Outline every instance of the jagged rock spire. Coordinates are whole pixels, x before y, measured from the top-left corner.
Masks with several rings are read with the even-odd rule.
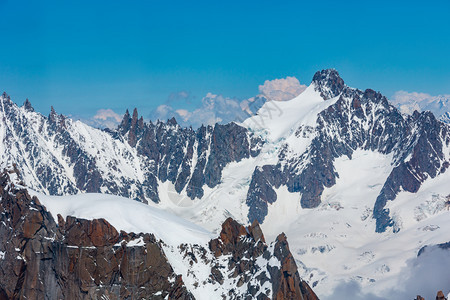
[[[298,270],[295,260],[290,251],[285,233],[280,234],[270,248],[269,248],[264,239],[264,236],[257,220],[251,226],[245,227],[229,217],[222,225],[222,229],[219,238],[209,241],[209,247],[215,258],[231,257],[228,270],[233,270],[233,278],[245,273],[251,276],[253,270],[252,263],[233,263],[244,259],[247,261],[254,261],[258,259],[264,260],[275,259],[280,262],[280,267],[270,267],[266,269],[271,278],[273,299],[295,299],[318,300],[316,295],[306,282],[301,279]],[[212,268],[213,278],[218,279],[223,278],[221,272]],[[246,279],[242,279],[237,285],[244,284]],[[255,276],[255,283],[259,280],[259,276]],[[269,299],[266,297],[260,297],[263,299]],[[249,281],[248,285],[250,288],[251,284]]]
[[[143,129],[143,119],[141,120],[138,119],[139,115],[138,114],[137,108],[134,108],[133,113],[133,115],[131,119],[129,118],[130,123],[128,127],[128,143],[132,146],[134,147],[136,145],[138,137],[138,132]],[[125,132],[127,131],[126,129]]]
[[[57,120],[57,114],[53,106],[51,106],[51,110],[49,115],[48,118],[50,122],[51,123],[55,123]]]
[[[10,96],[5,92],[3,92],[2,95],[3,98],[6,99],[10,100]]]
[[[142,116],[141,116],[138,121],[138,127],[139,129],[143,129],[144,127],[144,121]]]
[[[49,114],[48,119],[49,124],[51,124],[53,129],[55,130],[56,129],[61,130],[61,129],[66,127],[65,121],[66,123],[66,117],[63,115],[62,114],[58,115],[55,110],[53,106],[51,106],[51,110]]]
[[[313,78],[312,83],[314,83],[316,91],[320,92],[321,96],[326,100],[333,98],[339,95],[343,90],[345,86],[344,82],[337,71],[338,70],[332,69],[326,69],[321,71],[316,72]]]
[[[1,94],[0,100],[2,100],[3,104],[8,106],[13,103],[11,100],[10,96],[5,92],[3,92],[2,96]]]
[[[31,104],[29,100],[27,99],[29,98],[26,98],[26,102],[25,100],[23,107],[24,105],[25,110],[28,111],[34,112],[34,109]]]
[[[131,125],[132,123],[132,126],[136,124],[138,119],[138,113],[137,108],[134,108],[133,113],[132,120]]]
[[[131,122],[131,119],[130,114],[128,109],[126,109],[126,111],[121,122],[119,126],[119,130],[123,133],[127,132],[129,130]]]
[[[167,124],[172,125],[177,125],[177,121],[176,121],[175,117],[170,118],[172,119],[168,119]]]

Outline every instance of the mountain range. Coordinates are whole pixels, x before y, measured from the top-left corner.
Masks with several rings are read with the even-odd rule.
[[[35,207],[53,225],[45,234],[39,233],[40,244],[52,234],[65,252],[62,257],[71,257],[68,239],[73,224],[90,227],[70,218],[107,220],[100,227],[114,233],[106,245],[114,252],[114,245],[143,238],[145,245],[157,248],[166,257],[171,279],[182,273],[182,281],[164,283],[164,296],[176,290],[184,297],[200,297],[206,293],[233,298],[253,297],[265,288],[264,297],[275,297],[283,285],[291,286],[279,297],[285,297],[288,290],[297,295],[314,295],[309,286],[322,298],[331,299],[344,280],[356,281],[366,292],[379,296],[401,284],[400,290],[411,285],[428,293],[449,289],[439,278],[449,278],[449,271],[437,269],[435,283],[411,284],[415,276],[400,276],[416,271],[414,266],[428,264],[419,253],[423,249],[433,249],[448,242],[450,195],[450,171],[450,126],[427,111],[405,114],[380,93],[369,89],[363,90],[348,87],[335,69],[317,71],[309,85],[300,95],[289,101],[265,101],[256,114],[240,122],[202,126],[197,129],[182,127],[174,120],[146,122],[135,109],[131,114],[127,111],[117,129],[97,129],[59,114],[52,109],[47,117],[35,111],[28,100],[19,108],[5,92],[0,98],[0,148],[2,169],[13,170],[17,177],[11,184],[25,188],[44,205]],[[168,213],[169,224],[155,223],[153,228],[177,225],[170,233],[197,230],[196,238],[180,248],[181,240],[170,241],[172,234],[160,234],[144,224],[129,228],[113,221],[127,218],[107,213],[116,196],[132,199],[141,206],[134,211],[151,209],[152,213],[143,217],[149,220]],[[226,281],[222,268],[237,269],[236,262],[243,257],[253,262],[235,272],[236,281]],[[37,205],[31,196],[16,196],[25,193],[14,188],[13,196],[26,202],[25,206]],[[115,211],[132,210],[133,205],[123,199]],[[272,271],[271,267],[288,272],[294,283]],[[151,237],[137,236],[124,238],[126,232],[151,233]],[[291,248],[275,253],[288,236]],[[275,243],[266,245],[262,232]],[[101,203],[88,211],[89,203]],[[91,241],[82,247],[98,247]],[[66,295],[61,287],[54,295]],[[52,265],[57,278],[59,268]],[[283,263],[270,261],[275,256]],[[27,253],[28,261],[36,253]],[[231,291],[234,285],[244,288]],[[187,262],[189,267],[176,268]],[[251,275],[238,277],[250,270]],[[5,182],[5,198],[9,190]]]

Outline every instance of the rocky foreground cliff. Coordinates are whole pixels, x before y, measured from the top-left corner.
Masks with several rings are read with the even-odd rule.
[[[25,189],[13,182],[17,177],[16,172],[4,172],[0,175],[0,210],[1,214],[0,239],[0,299],[195,299],[195,287],[204,286],[211,287],[211,292],[227,299],[318,299],[307,283],[301,279],[284,234],[280,235],[273,243],[267,244],[257,222],[246,228],[231,219],[225,220],[219,237],[210,241],[209,246],[185,244],[171,248],[152,234],[119,232],[104,219],[86,220],[68,216],[65,220],[59,215],[57,222],[36,197],[31,197]],[[191,269],[186,282],[182,276],[176,273],[167,255],[166,251],[175,251]],[[197,266],[208,270],[207,274],[196,274]],[[207,275],[207,280],[195,281],[194,276]],[[209,299],[210,295],[204,294],[202,298]]]

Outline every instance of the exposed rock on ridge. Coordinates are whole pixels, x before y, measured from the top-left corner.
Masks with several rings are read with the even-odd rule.
[[[53,106],[47,117],[35,112],[28,100],[21,108],[14,104],[5,93],[0,99],[0,127],[4,129],[4,134],[0,136],[0,143],[4,145],[3,162],[16,163],[27,186],[50,195],[59,195],[74,194],[80,192],[103,192],[128,197],[144,202],[150,201],[159,202],[158,192],[159,182],[171,181],[178,193],[184,191],[191,199],[200,198],[204,195],[203,186],[214,187],[220,183],[222,170],[228,163],[255,156],[259,153],[261,140],[236,123],[204,127],[194,130],[190,128],[181,128],[174,119],[167,122],[145,123],[135,108],[132,115],[127,111],[117,130],[99,130],[57,114]]]
[[[16,177],[16,173],[3,172],[0,176],[0,203],[1,221],[4,226],[0,226],[0,294],[6,299],[99,299],[104,296],[110,299],[194,299],[184,284],[181,275],[176,275],[165,254],[167,245],[162,241],[157,241],[152,234],[139,234],[119,232],[104,219],[85,220],[69,216],[64,220],[59,214],[57,223],[35,197],[31,197],[26,190],[15,186],[9,176]],[[210,267],[209,281],[197,284],[220,284],[225,299],[318,299],[307,283],[300,279],[295,262],[290,252],[285,234],[280,234],[274,243],[267,245],[263,234],[257,222],[246,228],[230,218],[225,221],[219,238],[210,241],[208,249],[195,245],[181,245],[178,249],[191,264],[204,264]],[[232,286],[225,284],[231,280]]]
[[[0,292],[7,299],[98,299],[103,296],[109,299],[132,299],[139,298],[166,299],[193,299],[186,289],[180,276],[175,275],[158,242],[152,234],[119,233],[107,221],[100,219],[91,221],[69,217],[65,221],[59,215],[58,226],[36,197],[31,198],[26,190],[15,187],[10,181],[9,174],[5,172],[0,177],[0,209],[1,213],[0,242],[1,259],[0,270]],[[139,246],[133,246],[136,241],[141,241]]]
[[[246,228],[229,217],[223,224],[219,238],[212,240],[209,245],[216,259],[220,259],[223,257],[229,257],[228,262],[228,273],[217,269],[215,271],[215,278],[235,278],[237,287],[245,287],[246,293],[243,297],[247,298],[268,299],[296,299],[313,300],[318,298],[306,282],[300,278],[295,261],[289,249],[285,234],[280,234],[275,241],[269,245],[267,245],[259,225],[256,221],[250,226]],[[264,290],[258,287],[265,287],[266,282],[272,285]],[[261,265],[258,261],[267,261],[267,263]]]
[[[313,208],[320,205],[322,193],[325,188],[333,186],[339,174],[335,171],[334,160],[344,155],[350,158],[356,149],[376,151],[385,154],[393,154],[393,169],[386,181],[374,205],[373,214],[377,224],[376,229],[379,233],[390,227],[394,227],[394,231],[399,230],[392,219],[386,206],[387,201],[393,200],[401,190],[416,192],[424,181],[446,171],[449,165],[449,154],[450,134],[448,125],[436,120],[430,112],[416,113],[411,116],[404,116],[381,94],[369,89],[362,91],[346,86],[336,70],[324,70],[315,74],[313,80],[314,87],[325,100],[335,97],[339,97],[336,102],[318,114],[316,128],[297,128],[294,134],[312,136],[311,144],[304,153],[291,153],[288,144],[282,145],[277,165],[266,165],[255,169],[247,196],[247,203],[249,207],[249,219],[263,222],[266,215],[268,205],[277,200],[275,190],[284,184],[291,193],[299,193],[302,207]]]
[[[52,195],[73,194],[80,192],[100,192],[124,196],[142,201],[159,201],[159,184],[170,182],[169,188],[192,199],[205,197],[205,187],[212,188],[219,186],[223,179],[222,172],[228,164],[260,155],[263,137],[234,123],[203,127],[196,129],[179,127],[174,118],[166,122],[146,123],[134,108],[132,115],[127,111],[117,130],[101,131],[59,115],[53,109],[47,118],[33,111],[29,100],[19,109],[5,93],[0,99],[0,119],[4,134],[0,138],[5,150],[2,157],[4,162],[16,163],[21,172],[24,182],[33,189]],[[315,126],[302,126],[292,129],[296,138],[305,137],[310,138],[306,151],[297,154],[287,143],[280,142],[277,146],[276,163],[255,167],[247,191],[246,202],[249,208],[248,219],[263,222],[268,212],[268,205],[277,201],[276,189],[284,185],[289,192],[298,194],[301,207],[314,208],[321,204],[323,191],[327,188],[334,186],[339,175],[335,169],[334,160],[343,156],[351,158],[354,151],[359,149],[377,152],[392,156],[392,170],[385,182],[373,206],[373,216],[376,220],[376,231],[382,232],[390,228],[394,231],[401,230],[401,225],[395,223],[387,204],[395,199],[400,191],[416,193],[424,181],[446,172],[450,163],[450,137],[449,126],[439,121],[429,112],[415,113],[411,116],[402,115],[382,94],[369,89],[364,91],[347,87],[336,70],[323,70],[313,75],[312,86],[331,105],[317,115]]]

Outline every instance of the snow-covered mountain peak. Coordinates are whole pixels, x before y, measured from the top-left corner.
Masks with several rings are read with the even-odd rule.
[[[309,126],[314,126],[319,112],[325,109],[338,99],[336,97],[330,101],[325,101],[317,89],[313,82],[306,90],[296,97],[287,101],[268,101],[259,109],[256,115],[244,121],[243,125],[255,131],[259,132],[266,137],[269,142],[279,142],[288,138],[300,125]]]
[[[348,94],[354,90],[345,85],[343,80],[335,69],[326,69],[315,73],[311,83],[299,96],[287,101],[268,101],[258,110],[256,114],[243,122],[244,126],[254,131],[260,132],[269,142],[278,142],[286,140],[300,127],[312,127],[316,125],[317,117],[318,113],[324,110],[329,106],[336,102],[346,89]]]
[[[340,95],[345,87],[344,80],[340,76],[337,70],[333,69],[326,69],[321,71],[316,72],[312,80],[312,84],[314,84],[315,88],[320,94],[324,100],[328,100]]]

